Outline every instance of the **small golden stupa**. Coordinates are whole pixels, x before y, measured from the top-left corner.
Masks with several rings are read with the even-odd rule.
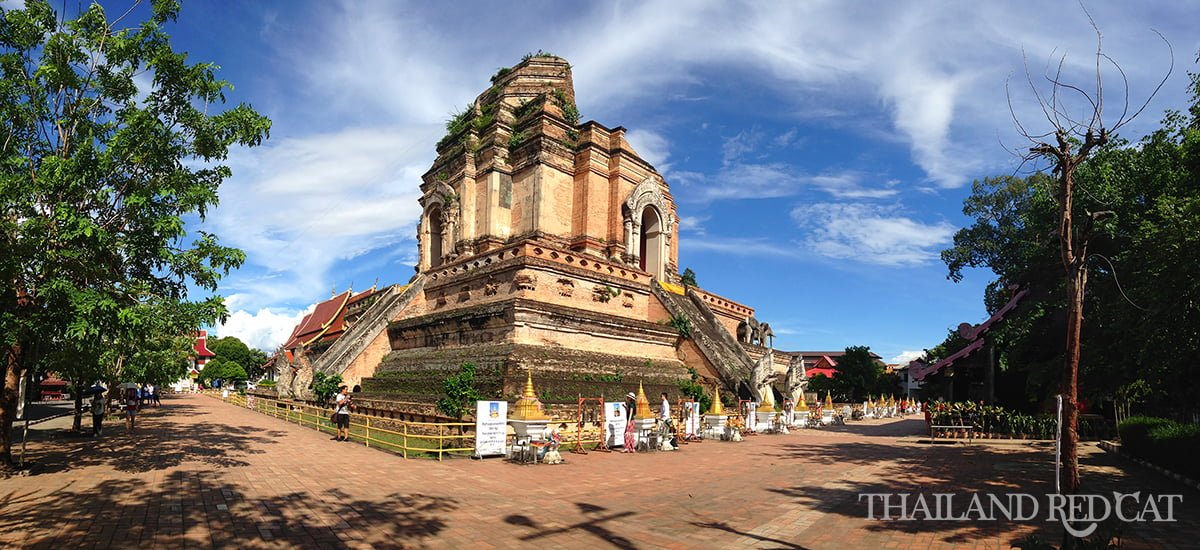
[[[808,409],[806,402],[805,395],[801,394],[796,407],[796,410],[803,411],[807,411]]]
[[[634,417],[636,419],[644,419],[655,418],[650,408],[649,402],[641,382],[639,382],[639,387],[636,399],[636,405]]]
[[[827,395],[825,401],[825,406],[827,409],[832,410],[833,408],[833,403],[830,391],[827,391]]]
[[[725,415],[724,410],[719,393],[719,386],[715,386],[714,391],[713,400],[709,410],[706,414],[709,415]]]
[[[536,395],[533,384],[531,375],[531,371],[527,370],[527,380],[523,394],[515,403],[510,418],[516,420],[548,420],[550,416],[546,415],[542,404]]]
[[[896,405],[896,401],[894,397],[894,395],[892,395],[889,399],[889,407],[895,407]]]
[[[878,401],[877,405],[882,408],[887,406],[887,404],[885,400],[882,395],[881,395]]]

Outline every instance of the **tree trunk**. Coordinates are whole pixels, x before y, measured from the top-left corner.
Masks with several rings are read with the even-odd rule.
[[[1078,431],[1078,377],[1081,352],[1081,338],[1083,319],[1083,300],[1087,274],[1085,266],[1081,262],[1072,267],[1068,283],[1068,319],[1065,366],[1063,385],[1063,422],[1062,431],[1063,469],[1064,473],[1063,486],[1063,494],[1072,494],[1077,492],[1080,486],[1077,449],[1079,440]]]
[[[11,435],[16,413],[20,379],[20,366],[21,348],[19,344],[14,344],[5,347],[4,354],[2,388],[0,388],[0,469],[10,469],[15,467],[11,451],[12,444]]]

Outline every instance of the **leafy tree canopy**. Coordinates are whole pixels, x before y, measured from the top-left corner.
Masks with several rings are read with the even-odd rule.
[[[38,356],[76,350],[92,361],[95,349],[104,350],[95,368],[115,373],[152,353],[172,346],[150,345],[148,335],[185,334],[226,314],[220,297],[188,301],[188,287],[214,292],[219,278],[245,261],[243,252],[221,245],[216,236],[201,230],[189,235],[184,217],[203,217],[217,202],[217,188],[231,173],[222,163],[233,146],[257,146],[267,135],[271,122],[246,104],[220,109],[228,83],[217,78],[215,64],[188,62],[186,54],[173,51],[166,29],[180,12],[177,0],[152,0],[150,20],[140,22],[112,19],[97,2],[70,13],[58,13],[47,0],[27,0],[22,10],[0,10],[0,115],[6,123],[0,131],[0,276],[0,343],[5,353],[0,410],[0,462],[11,465],[10,434],[20,370],[35,366]],[[152,317],[159,307],[174,312],[170,319],[190,324],[166,327]]]
[[[685,269],[681,276],[681,284],[688,286],[697,287],[696,274],[691,268],[685,268]]]
[[[245,367],[247,376],[257,376],[261,374],[261,367],[267,360],[267,355],[260,350],[251,348],[239,339],[231,335],[213,340],[208,343],[209,350],[222,360],[235,362]]]
[[[831,378],[819,374],[809,379],[808,390],[820,393],[831,392],[836,400],[844,402],[864,400],[869,394],[894,393],[898,387],[898,380],[894,375],[885,376],[884,367],[867,346],[852,346],[845,348],[845,354],[837,358],[836,375]]]
[[[1123,387],[1146,388],[1136,396],[1152,412],[1179,417],[1200,402],[1200,384],[1194,376],[1193,357],[1200,348],[1200,230],[1200,124],[1200,77],[1192,73],[1189,86],[1190,104],[1185,111],[1167,111],[1156,130],[1135,143],[1114,138],[1077,169],[1077,210],[1084,213],[1111,212],[1096,222],[1086,264],[1090,280],[1084,299],[1084,324],[1080,380],[1081,397],[1096,405],[1108,400],[1129,401]],[[1054,181],[1042,173],[1023,178],[1007,176],[976,182],[963,210],[976,221],[956,234],[953,247],[941,253],[951,279],[958,280],[966,267],[988,268],[997,276],[987,287],[984,304],[991,313],[1008,300],[1007,286],[1017,284],[1032,289],[1024,304],[988,335],[996,340],[999,367],[1026,378],[1027,399],[1039,403],[1058,391],[1064,355],[1067,298],[1059,250]]]

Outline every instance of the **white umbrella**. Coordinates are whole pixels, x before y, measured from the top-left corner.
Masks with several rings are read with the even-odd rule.
[[[117,389],[121,390],[134,389],[138,389],[138,387],[135,383],[127,382],[121,384],[117,386]]]

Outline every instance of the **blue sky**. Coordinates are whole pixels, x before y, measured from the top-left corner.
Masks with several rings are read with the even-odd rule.
[[[1094,73],[1096,36],[1075,2],[526,2],[502,3],[299,1],[282,2],[186,2],[178,23],[169,28],[178,49],[221,66],[220,76],[236,85],[229,99],[248,102],[274,120],[271,138],[263,147],[236,151],[229,160],[234,172],[204,227],[248,253],[247,265],[221,282],[233,316],[215,331],[269,349],[281,342],[307,308],[338,290],[407,281],[413,273],[419,177],[430,165],[446,118],[486,88],[495,70],[541,48],[571,61],[582,119],[627,128],[634,147],[663,173],[677,201],[681,220],[680,265],[694,269],[702,287],[757,308],[758,318],[773,324],[781,350],[825,350],[865,344],[891,362],[940,343],[949,327],[986,319],[981,292],[991,273],[969,272],[962,283],[949,282],[938,254],[965,223],[960,207],[974,179],[1015,172],[1020,160],[1006,149],[1026,147],[1011,120],[1005,86],[1011,88],[1014,111],[1028,127],[1049,128],[1026,83],[1026,64],[1036,81],[1065,54],[1064,76],[1086,86]],[[1126,128],[1125,136],[1135,138],[1156,124],[1164,109],[1185,106],[1184,83],[1199,47],[1200,6],[1194,2],[1106,3],[1089,5],[1109,53],[1129,75],[1132,99],[1145,98],[1170,65],[1168,49],[1151,29],[1161,32],[1174,49],[1175,73],[1138,122]],[[1118,79],[1109,75],[1109,105],[1123,101]]]

